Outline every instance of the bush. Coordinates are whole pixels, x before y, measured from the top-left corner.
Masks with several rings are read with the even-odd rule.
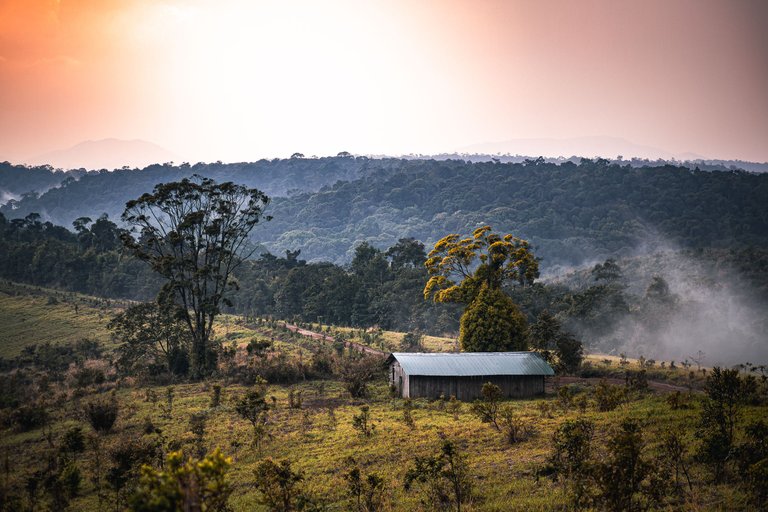
[[[164,469],[155,469],[149,466],[142,467],[139,483],[135,492],[129,500],[129,509],[134,512],[155,512],[159,511],[180,512],[194,510],[212,512],[224,512],[229,511],[228,501],[233,489],[225,477],[232,462],[231,458],[226,457],[217,449],[212,453],[201,460],[189,459],[185,462],[180,451],[169,453]]]
[[[235,403],[235,411],[243,418],[251,423],[253,430],[253,437],[252,442],[255,447],[259,448],[268,434],[268,411],[269,407],[264,397],[264,393],[262,389],[251,389]]]
[[[572,508],[579,509],[585,506],[588,500],[588,477],[590,472],[589,468],[594,430],[594,423],[586,419],[566,420],[558,429],[553,436],[554,450],[549,460],[548,472],[556,478],[561,477],[565,479],[569,486]]]
[[[462,407],[462,402],[456,399],[455,395],[451,395],[451,396],[446,406],[446,410],[453,415],[454,420],[458,420]]]
[[[290,460],[275,461],[271,458],[267,458],[260,463],[254,471],[255,479],[254,485],[260,494],[260,501],[267,506],[269,510],[280,512],[287,512],[304,509],[309,499],[301,490],[300,485],[304,478],[302,474],[292,470]]]
[[[39,428],[46,425],[50,419],[50,415],[44,406],[37,404],[22,406],[14,410],[11,414],[11,422],[19,431],[24,432]]]
[[[222,387],[218,384],[214,384],[212,387],[212,392],[211,399],[210,408],[215,408],[219,407],[221,400],[221,395]]]
[[[73,463],[69,463],[64,466],[61,471],[59,477],[63,490],[70,499],[78,495],[80,490],[82,479],[81,473],[77,465]]]
[[[86,367],[79,370],[75,375],[75,385],[79,388],[83,388],[92,385],[102,384],[105,380],[105,375],[103,371],[99,369]]]
[[[621,387],[608,384],[605,380],[601,380],[594,389],[593,394],[596,404],[597,410],[603,412],[612,411],[622,403],[626,396],[625,389]]]
[[[461,510],[461,505],[470,501],[473,496],[472,482],[468,466],[464,457],[453,442],[444,438],[440,451],[437,455],[429,457],[416,457],[414,464],[406,473],[404,480],[404,487],[406,491],[411,491],[416,483],[422,491],[422,503],[433,510]]]
[[[410,398],[406,398],[403,402],[403,415],[402,419],[406,426],[410,428],[415,428],[416,426],[415,421],[412,414],[414,407],[412,400]]]
[[[113,397],[109,399],[97,399],[86,404],[84,408],[84,413],[88,422],[95,431],[102,434],[107,433],[112,429],[118,416],[119,406],[116,399]]]
[[[134,439],[123,438],[117,443],[109,448],[108,453],[111,464],[106,473],[106,481],[116,494],[116,509],[120,510],[120,502],[124,489],[137,480],[142,465],[150,465],[157,462],[161,449],[159,443],[147,441],[146,438]]]
[[[652,470],[650,464],[642,458],[643,444],[641,427],[635,420],[625,419],[609,439],[607,444],[608,452],[607,458],[596,466],[595,470],[598,490],[596,498],[597,503],[603,505],[605,510],[640,510],[636,495],[641,491],[643,482]]]
[[[343,475],[348,485],[348,493],[352,501],[352,505],[349,509],[361,512],[375,512],[384,509],[384,480],[375,473],[363,474],[361,469],[353,457],[349,457],[347,461],[348,466],[352,466],[350,470]]]
[[[499,414],[499,421],[501,430],[504,434],[506,441],[510,444],[521,442],[533,436],[534,432],[533,426],[525,420],[517,415],[513,407],[509,405],[501,406]]]
[[[349,356],[342,359],[338,364],[337,371],[347,390],[353,398],[362,398],[368,395],[367,385],[377,378],[383,378],[384,365],[380,358],[361,354],[362,355]]]
[[[698,454],[700,460],[710,465],[713,471],[715,481],[718,482],[724,477],[734,449],[734,436],[744,396],[744,384],[737,369],[728,369],[722,370],[716,366],[707,378],[705,386],[706,396],[702,409],[699,427],[697,434],[701,442]]]
[[[64,453],[70,456],[84,452],[86,447],[85,444],[85,439],[81,427],[76,426],[70,428],[63,436],[60,449],[62,453]]]
[[[498,424],[498,413],[502,396],[502,391],[498,386],[490,382],[488,382],[483,385],[481,392],[482,399],[476,400],[472,405],[472,412],[484,423],[491,423],[497,430],[501,430]]]
[[[665,401],[670,407],[673,410],[677,410],[688,409],[691,407],[690,402],[690,398],[679,391],[675,391],[674,393],[671,393],[666,396]]]
[[[354,415],[352,419],[352,426],[357,430],[365,437],[371,437],[375,429],[375,425],[371,422],[369,406],[365,405],[360,407],[360,415]]]

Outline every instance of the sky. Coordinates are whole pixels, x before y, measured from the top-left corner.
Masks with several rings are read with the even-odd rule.
[[[324,156],[346,151],[356,154],[436,154],[484,144],[526,140],[615,137],[682,156],[691,153],[713,158],[768,161],[768,2],[757,0],[582,0],[578,1],[410,0],[277,0],[0,0],[0,160],[19,161],[86,141],[110,138],[151,141],[178,156],[178,161],[243,161],[288,156],[295,152]]]

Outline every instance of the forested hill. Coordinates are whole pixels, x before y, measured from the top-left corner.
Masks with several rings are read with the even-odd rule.
[[[175,181],[196,174],[204,175],[220,182],[231,181],[260,189],[271,196],[284,196],[304,191],[317,191],[323,186],[332,184],[340,180],[353,180],[365,174],[372,161],[366,158],[354,158],[349,155],[315,159],[293,158],[229,164],[217,163],[188,165],[157,164],[141,169],[120,169],[113,171],[56,171],[49,166],[27,168],[23,166],[0,163],[0,192],[5,190],[19,196],[26,192],[23,198],[4,205],[1,210],[8,218],[21,218],[30,213],[40,213],[43,219],[61,225],[69,226],[77,217],[88,216],[95,218],[105,213],[117,221],[126,202],[150,191],[158,183]],[[398,161],[376,160],[376,168],[386,168]],[[42,180],[48,187],[57,186],[39,194]]]
[[[588,161],[579,165],[466,163],[459,161],[421,161],[404,164],[396,171],[376,174],[348,183],[339,183],[318,192],[276,200],[272,209],[273,221],[258,232],[277,249],[300,248],[306,257],[350,260],[349,249],[363,239],[386,248],[401,237],[412,237],[430,244],[450,232],[468,233],[476,226],[487,224],[502,232],[511,232],[533,241],[546,264],[576,263],[663,244],[684,247],[768,246],[768,175],[756,175],[743,172],[704,172],[669,166],[654,168],[633,168]]]
[[[160,181],[170,181],[193,172],[258,187],[275,197],[269,212],[275,219],[254,229],[254,236],[276,254],[299,248],[306,259],[350,262],[355,246],[364,239],[381,248],[391,247],[401,238],[412,237],[429,244],[450,232],[467,233],[478,225],[491,224],[497,232],[510,232],[533,241],[547,268],[557,264],[574,264],[663,247],[687,248],[768,246],[768,174],[753,174],[741,171],[707,172],[669,165],[637,168],[601,160],[556,164],[538,160],[519,163],[471,163],[459,160],[409,160],[338,157],[318,159],[296,159],[235,165],[153,166],[144,170],[89,174],[63,187],[53,189],[37,198],[30,196],[1,210],[8,217],[22,217],[34,211],[55,223],[70,225],[75,218],[86,215],[95,218],[104,211],[117,220],[126,200],[137,197]]]

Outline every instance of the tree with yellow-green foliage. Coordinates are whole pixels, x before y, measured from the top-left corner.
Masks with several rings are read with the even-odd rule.
[[[476,352],[494,352],[514,350],[526,350],[527,346],[526,341],[527,321],[514,302],[500,288],[493,289],[483,284],[477,296],[469,305],[461,317],[459,340],[463,351]]]
[[[475,230],[470,238],[462,238],[457,234],[450,234],[437,242],[425,262],[430,277],[424,289],[425,300],[431,298],[436,302],[453,302],[467,304],[462,316],[459,340],[463,351],[493,351],[526,350],[527,321],[517,306],[501,287],[506,283],[525,285],[532,284],[539,274],[538,263],[527,241],[509,234],[501,236],[492,232],[489,225]]]
[[[164,469],[156,469],[150,466],[143,466],[138,487],[130,500],[129,509],[134,512],[182,512],[189,511],[212,512],[225,512],[229,510],[228,500],[233,488],[226,478],[226,473],[232,463],[232,459],[224,455],[217,449],[200,460],[185,459],[180,451],[169,453]]]

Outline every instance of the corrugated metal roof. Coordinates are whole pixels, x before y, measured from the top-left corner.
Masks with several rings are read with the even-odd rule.
[[[408,375],[435,376],[480,376],[503,375],[554,375],[554,371],[541,356],[534,352],[475,352],[471,353],[392,353],[388,361],[396,359]]]

